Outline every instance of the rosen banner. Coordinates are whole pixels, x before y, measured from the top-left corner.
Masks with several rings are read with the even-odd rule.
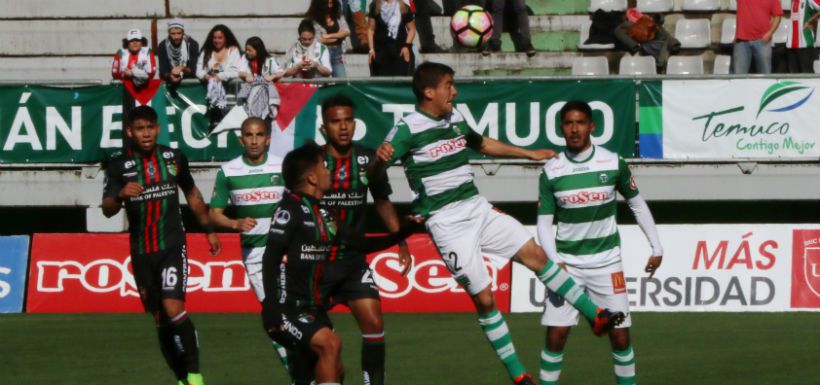
[[[733,79],[729,80],[678,80],[642,82],[640,88],[640,156],[646,158],[684,159],[729,158],[797,158],[816,159],[820,154],[820,126],[816,118],[820,113],[820,100],[813,94],[820,84],[820,80],[806,79],[791,81],[772,79]]]
[[[476,132],[519,146],[531,148],[558,148],[564,146],[557,115],[564,102],[572,99],[582,99],[590,102],[597,127],[593,141],[626,157],[634,156],[635,86],[629,79],[603,81],[584,81],[467,83],[459,85],[458,108]],[[122,89],[120,85],[71,88],[32,86],[0,86],[0,163],[91,163],[100,161],[121,148],[123,131],[122,110]],[[324,142],[318,129],[321,125],[321,103],[329,95],[342,92],[356,101],[357,131],[354,139],[371,147],[378,145],[403,114],[413,111],[415,100],[408,84],[375,84],[353,83],[323,87],[300,84],[276,84],[282,101],[274,127],[271,151],[281,154],[309,139]],[[246,116],[242,106],[234,107],[214,129],[215,134],[210,135],[204,87],[197,85],[183,85],[173,96],[161,84],[149,103],[158,111],[161,129],[160,142],[182,150],[191,161],[218,161],[230,159],[242,152],[234,133]]]
[[[0,237],[0,313],[18,313],[22,311],[25,294],[25,281],[28,262],[29,242],[29,236],[8,236]]]
[[[661,267],[651,280],[643,270],[651,250],[639,226],[620,226],[624,270],[631,309],[635,311],[718,311],[727,312],[761,311],[774,312],[820,309],[820,253],[815,252],[820,248],[820,225],[662,225],[658,227],[665,254]],[[544,288],[527,269],[517,265],[513,268],[513,291],[511,312],[541,311],[544,298]]]

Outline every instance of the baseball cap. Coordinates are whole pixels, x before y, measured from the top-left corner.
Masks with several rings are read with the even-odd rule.
[[[126,39],[127,41],[138,40],[142,40],[143,36],[142,32],[138,29],[132,29],[127,32]]]

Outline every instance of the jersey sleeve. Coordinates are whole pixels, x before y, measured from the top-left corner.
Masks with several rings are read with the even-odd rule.
[[[542,169],[539,179],[539,187],[538,210],[538,215],[552,215],[556,212],[555,196],[554,198],[552,187],[545,172]]]
[[[220,168],[217,173],[214,186],[212,197],[210,203],[210,208],[219,208],[223,209],[227,207],[229,200],[228,181],[225,175],[223,170]]]
[[[480,148],[483,142],[484,138],[483,136],[476,132],[472,128],[468,127],[465,134],[465,138],[467,142],[467,146],[473,149],[477,149]]]
[[[269,229],[267,244],[263,256],[263,285],[266,298],[277,298],[278,285],[275,281],[279,275],[280,264],[283,258],[287,253],[288,247],[292,241],[295,226],[298,221],[296,216],[300,213],[286,205],[280,205],[276,210],[273,215]]]
[[[630,199],[638,195],[639,191],[632,175],[631,171],[623,158],[619,157],[619,160],[617,188],[618,192],[626,199]]]
[[[176,154],[177,164],[178,168],[177,173],[177,182],[182,191],[186,193],[196,186],[190,170],[187,158],[185,156],[181,151],[177,151]]]
[[[386,168],[382,168],[381,170],[376,171],[377,173],[369,185],[369,189],[373,198],[376,199],[387,199],[392,193],[392,188],[389,181]],[[370,158],[375,160],[375,155]]]
[[[107,197],[118,198],[120,192],[124,186],[124,184],[119,171],[119,162],[111,162],[105,173],[103,192],[103,197]]]
[[[390,143],[393,147],[394,152],[392,157],[387,166],[395,164],[398,160],[402,159],[411,147],[411,136],[409,128],[405,122],[402,121],[392,128],[385,139],[385,143]]]

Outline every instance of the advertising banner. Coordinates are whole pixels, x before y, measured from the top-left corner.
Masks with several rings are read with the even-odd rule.
[[[729,225],[660,225],[658,229],[665,253],[661,266],[651,280],[643,270],[651,252],[647,240],[638,226],[619,226],[621,237],[623,264],[631,310],[668,312],[699,311],[741,312],[750,311],[776,312],[820,309],[820,255],[815,255],[820,236],[820,225],[786,225],[733,224]],[[542,311],[545,292],[542,284],[526,269],[516,264],[513,270],[512,312]]]
[[[820,127],[816,118],[820,112],[820,102],[814,94],[820,84],[820,80],[810,79],[790,80],[764,79],[726,79],[722,80],[667,80],[641,83],[640,92],[640,156],[647,158],[684,159],[800,158],[815,159],[820,155]]]
[[[127,234],[35,234],[33,239],[26,311],[33,313],[112,312],[140,312],[142,308],[133,275]],[[189,271],[186,304],[188,310],[198,312],[217,312],[258,311],[260,306],[252,292],[241,259],[238,234],[219,234],[223,249],[219,256],[210,256],[209,247],[204,234],[189,234],[187,238]]]
[[[28,264],[29,242],[29,236],[20,235],[18,236],[6,236],[0,237],[0,313],[18,313],[22,311],[26,288],[25,284],[26,274]]]

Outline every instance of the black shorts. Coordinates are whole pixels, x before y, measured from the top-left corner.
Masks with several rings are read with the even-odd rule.
[[[364,299],[380,299],[378,288],[374,280],[372,272],[363,257],[346,259],[333,261],[326,266],[320,288],[321,294],[327,301],[328,309],[338,304],[353,300]]]
[[[144,309],[148,312],[154,313],[162,310],[162,299],[172,299],[185,300],[188,273],[187,254],[186,244],[168,247],[166,250],[155,253],[137,255],[132,253],[132,264],[135,280]]]
[[[310,341],[317,332],[324,328],[333,329],[333,325],[327,313],[324,309],[310,308],[297,308],[286,306],[282,310],[282,320],[283,330],[273,335],[273,339],[288,349],[293,350],[300,354],[311,354]]]

